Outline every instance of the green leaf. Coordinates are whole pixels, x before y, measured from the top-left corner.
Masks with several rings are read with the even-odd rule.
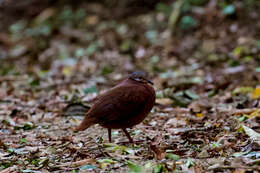
[[[212,145],[213,148],[217,148],[220,147],[220,144],[216,142],[215,141]]]
[[[121,151],[123,153],[130,154],[134,154],[134,150],[131,148],[124,146],[114,144],[106,143],[105,145],[104,143],[104,147],[108,150],[116,152],[114,151]]]
[[[159,56],[155,55],[151,57],[151,61],[153,64],[157,64],[160,60]]]
[[[20,33],[22,31],[26,28],[27,22],[23,20],[21,20],[13,24],[9,27],[10,32],[12,32],[14,34]]]
[[[86,18],[86,14],[85,10],[82,9],[84,8],[81,8],[77,10],[76,11],[74,14],[74,20],[76,20],[81,21],[79,20],[84,20],[85,16]]]
[[[156,8],[157,11],[162,12],[166,15],[168,16],[171,14],[173,7],[172,9],[173,6],[168,4],[162,3],[157,3]]]
[[[130,170],[129,173],[141,173],[142,171],[142,167],[138,165],[137,165],[134,163],[130,161],[127,161],[127,164]]]
[[[193,17],[189,16],[183,16],[181,19],[180,25],[182,29],[186,30],[187,29],[194,27],[198,25],[198,23]]]
[[[250,152],[248,151],[244,151],[246,152],[237,152],[232,154],[232,156],[236,157],[240,157]]]
[[[238,118],[239,123],[240,122],[244,121],[244,119],[245,121],[247,117],[248,116],[244,115]]]
[[[84,165],[80,167],[80,170],[92,170],[96,169],[96,166],[92,165]]]
[[[177,161],[178,160],[180,159],[180,156],[175,154],[170,153],[166,153],[166,158]]]
[[[57,21],[58,19],[60,23],[64,23],[67,24],[71,23],[71,22],[73,19],[74,14],[73,13],[72,9],[70,7],[66,6],[67,7],[63,8],[63,10],[59,15]]]
[[[191,99],[190,99],[186,97],[185,98],[184,92],[180,91],[181,92],[178,92],[173,95],[169,96],[171,100],[172,99],[174,101],[173,105],[176,106],[187,107],[187,105],[191,103]]]
[[[260,40],[257,40],[256,43],[256,45],[259,49],[260,47]]]
[[[0,162],[0,170],[13,166],[13,163],[9,162]]]
[[[40,80],[41,79],[37,78],[30,77],[28,80],[29,84],[33,87],[41,85],[40,84]]]
[[[85,89],[84,92],[86,94],[93,93],[97,93],[98,91],[97,87],[95,86],[97,85],[94,85],[90,87]]]
[[[21,143],[27,143],[27,142],[26,138],[22,138],[18,141]]]
[[[31,161],[31,165],[32,164],[36,166],[39,166],[40,159],[35,159]]]
[[[254,91],[254,88],[250,87],[239,87],[235,88],[232,92],[233,95],[238,94],[245,94],[250,93]]]
[[[166,78],[164,79],[168,78],[172,78],[177,76],[176,75],[175,73],[171,71],[167,71],[167,72],[160,73],[160,78]]]
[[[29,122],[28,122],[24,124],[23,129],[26,130],[30,130],[34,128],[35,127],[33,123]]]
[[[244,58],[244,62],[249,62],[254,58],[251,56],[245,56]]]
[[[227,5],[222,11],[223,14],[227,15],[231,15],[235,13],[235,9],[234,5]]]
[[[104,159],[96,160],[100,163],[115,163],[115,161],[111,159],[105,158],[107,159]]]
[[[186,96],[187,96],[193,100],[195,100],[199,98],[199,96],[195,93],[189,90],[187,90],[184,92]]]
[[[76,58],[77,57],[81,57],[85,55],[85,50],[82,48],[80,48],[76,50],[75,53]]]
[[[227,63],[228,63],[228,65],[232,67],[236,67],[236,66],[240,65],[240,61],[234,59],[230,59]]]
[[[12,148],[8,148],[7,151],[9,153],[13,153],[15,150]]]
[[[188,158],[185,164],[187,168],[188,167],[189,168],[195,165],[195,163],[190,159],[192,158]]]
[[[89,45],[85,52],[86,52],[87,55],[91,55],[97,51],[98,47],[97,43],[93,43]]]
[[[157,39],[158,33],[156,30],[150,30],[152,31],[148,31],[145,33],[145,37],[151,42],[154,43],[158,41]]]
[[[151,162],[147,162],[144,166],[145,171],[146,170],[151,169],[152,165],[152,163]]]
[[[212,97],[216,94],[216,90],[215,89],[211,89],[213,90],[208,91],[208,97]]]
[[[104,66],[102,70],[102,74],[101,72],[102,75],[106,75],[114,71],[113,70],[111,67],[105,66]]]
[[[201,6],[206,4],[209,0],[189,0],[189,3],[192,5]]]
[[[46,70],[39,70],[41,71],[37,72],[37,74],[39,78],[43,78],[46,77],[47,73],[48,75],[48,71]]]
[[[18,126],[14,126],[14,130],[18,130],[22,129],[26,130],[30,130],[34,128],[35,128],[34,124],[30,122],[25,123],[23,126],[18,125],[20,126],[16,125]]]
[[[159,164],[155,165],[153,172],[154,173],[159,173],[163,172],[163,165],[162,164]]]
[[[31,169],[26,169],[21,171],[23,172],[21,173],[41,173],[41,171],[29,170]]]
[[[42,25],[40,26],[36,26],[32,28],[27,28],[25,31],[25,35],[28,36],[49,36],[51,34],[52,30],[51,25]]]
[[[235,48],[232,53],[236,56],[240,56],[244,51],[244,47],[240,46],[239,46]]]
[[[126,147],[122,150],[125,152],[129,154],[134,154],[134,150],[132,148]]]
[[[91,43],[88,47],[85,52],[87,55],[91,55],[95,53],[98,49],[99,45],[98,46],[99,42],[93,42],[95,43]]]
[[[103,144],[104,148],[109,148],[119,146],[117,144],[111,143],[105,143]]]
[[[195,84],[202,84],[203,83],[203,79],[200,77],[193,77],[192,79],[191,77],[191,82]]]
[[[260,67],[256,67],[255,70],[256,72],[260,72]]]
[[[126,52],[130,51],[133,46],[133,41],[129,39],[125,40],[124,40],[120,46],[120,51],[125,52]]]

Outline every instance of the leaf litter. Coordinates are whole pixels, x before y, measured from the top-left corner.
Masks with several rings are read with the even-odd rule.
[[[260,109],[259,92],[259,46],[257,36],[258,26],[250,22],[253,16],[260,15],[258,9],[252,9],[251,14],[242,12],[248,8],[241,6],[240,2],[225,4],[211,0],[208,4],[188,11],[192,15],[183,15],[176,29],[178,33],[172,41],[167,40],[169,33],[167,28],[168,6],[158,5],[158,11],[151,10],[138,16],[129,16],[123,21],[107,16],[109,10],[100,3],[85,2],[76,8],[54,6],[46,9],[35,15],[36,17],[29,16],[10,25],[8,31],[0,31],[0,60],[0,126],[0,172],[159,172],[236,172],[259,171],[259,131],[259,113]],[[132,145],[121,143],[127,140],[121,131],[113,130],[113,144],[107,143],[107,131],[96,124],[83,132],[73,133],[72,128],[77,126],[97,96],[110,88],[120,81],[130,72],[138,69],[148,70],[155,84],[157,98],[156,104],[148,117],[140,124],[130,130],[134,140],[143,142]],[[215,22],[222,21],[217,27],[209,20],[212,16],[216,18]],[[234,14],[238,20],[232,19]],[[242,22],[249,21],[248,25]],[[161,43],[167,43],[166,47]]]

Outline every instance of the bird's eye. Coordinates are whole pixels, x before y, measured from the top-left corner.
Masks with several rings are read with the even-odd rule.
[[[137,81],[142,81],[142,78],[138,77],[134,79]]]

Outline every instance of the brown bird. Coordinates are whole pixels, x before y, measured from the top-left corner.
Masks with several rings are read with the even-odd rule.
[[[81,123],[75,130],[77,131],[86,129],[95,124],[99,124],[104,127],[108,129],[108,134],[109,142],[111,142],[111,129],[122,129],[128,138],[130,143],[134,143],[130,135],[126,129],[134,126],[142,122],[149,113],[154,105],[155,101],[155,92],[153,88],[150,84],[154,84],[151,81],[146,79],[145,76],[146,76],[144,72],[134,72],[126,79],[108,91],[103,94],[99,96],[97,100],[87,113],[84,119]]]

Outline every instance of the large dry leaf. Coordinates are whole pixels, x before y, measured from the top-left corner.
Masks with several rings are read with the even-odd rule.
[[[255,142],[260,145],[260,134],[255,131],[252,129],[244,125],[242,125],[243,128],[245,132],[250,138],[253,142]]]

